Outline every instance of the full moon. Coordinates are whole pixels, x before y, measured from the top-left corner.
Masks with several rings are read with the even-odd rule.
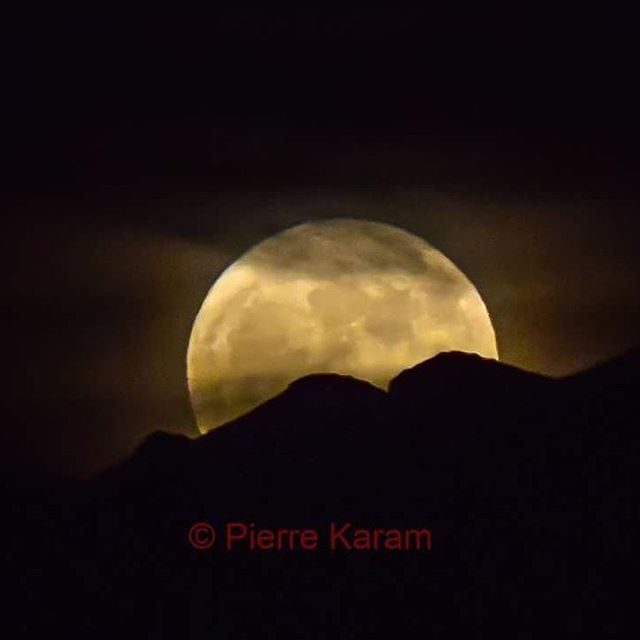
[[[465,351],[496,359],[498,355],[495,334],[486,306],[474,285],[448,258],[419,237],[391,225],[354,219],[334,219],[297,225],[262,241],[229,266],[212,285],[193,324],[187,355],[187,374],[189,390],[198,428],[203,434],[239,416],[284,390],[294,380],[310,373],[336,373],[354,376],[384,388],[397,373],[443,351]]]

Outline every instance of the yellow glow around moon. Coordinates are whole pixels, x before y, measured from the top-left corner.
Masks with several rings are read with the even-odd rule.
[[[330,372],[351,375],[385,388],[390,380],[402,370],[444,351],[456,350],[476,353],[489,358],[498,358],[494,331],[486,308],[476,288],[454,264],[425,241],[394,226],[360,220],[340,219],[302,224],[264,240],[240,258],[221,275],[210,290],[194,322],[187,355],[187,374],[191,398],[199,430],[204,433],[242,414],[285,389],[291,381],[311,373]]]

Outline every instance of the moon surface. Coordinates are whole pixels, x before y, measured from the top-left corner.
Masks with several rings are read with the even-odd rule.
[[[293,380],[311,373],[340,373],[364,379],[384,389],[397,373],[443,351],[465,351],[496,359],[498,355],[495,334],[486,306],[473,284],[448,258],[417,236],[387,224],[351,219],[332,219],[298,225],[262,241],[225,270],[210,289],[194,321],[187,354],[187,378],[198,429],[204,433],[239,416],[284,390]]]

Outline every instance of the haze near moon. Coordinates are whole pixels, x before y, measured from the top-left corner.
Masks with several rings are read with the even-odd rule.
[[[351,375],[384,388],[397,373],[443,351],[457,350],[476,353],[489,358],[498,358],[495,335],[487,309],[474,285],[448,258],[417,236],[387,224],[351,219],[337,219],[301,224],[262,241],[225,270],[210,289],[194,322],[187,354],[187,375],[191,399],[199,430],[204,433],[243,414],[286,388],[291,381],[311,373],[330,372]]]

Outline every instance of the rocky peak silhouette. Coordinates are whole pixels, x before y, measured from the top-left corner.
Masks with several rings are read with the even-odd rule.
[[[622,579],[632,580],[638,530],[638,358],[633,354],[567,379],[549,379],[470,354],[441,354],[396,376],[386,392],[354,378],[328,374],[307,376],[247,414],[195,440],[159,433],[149,437],[130,459],[110,469],[43,514],[33,499],[14,519],[19,530],[4,547],[12,554],[11,575],[21,591],[20,575],[37,570],[40,577],[23,588],[26,601],[41,608],[40,615],[24,619],[34,634],[72,628],[104,638],[133,633],[145,638],[151,623],[179,634],[189,625],[190,638],[210,638],[212,633],[259,638],[272,631],[280,637],[348,637],[347,628],[356,629],[355,636],[428,634],[443,638],[466,636],[501,638],[597,634],[619,638],[632,619],[634,596]],[[225,554],[218,548],[203,556],[187,545],[186,530],[197,520],[220,525],[232,519],[276,527],[322,527],[331,521],[352,521],[373,527],[428,526],[434,533],[434,552],[425,555],[261,554]],[[46,539],[47,555],[32,553]],[[397,602],[397,583],[401,584],[403,599]]]

